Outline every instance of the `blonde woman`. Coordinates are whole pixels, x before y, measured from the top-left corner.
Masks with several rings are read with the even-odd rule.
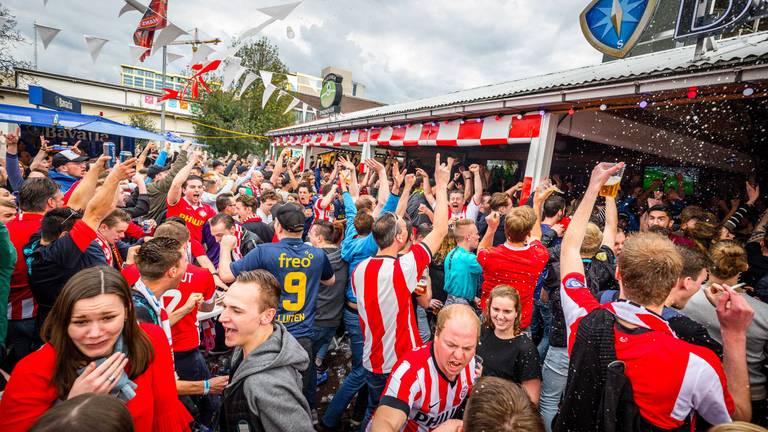
[[[477,349],[477,355],[482,357],[483,375],[499,377],[520,384],[534,405],[538,405],[540,396],[541,374],[538,351],[529,336],[521,331],[520,326],[521,307],[519,294],[516,289],[506,285],[499,285],[492,290],[487,302],[485,310],[485,322]]]

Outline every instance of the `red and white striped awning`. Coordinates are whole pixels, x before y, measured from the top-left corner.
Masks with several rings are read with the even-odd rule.
[[[476,146],[510,144],[529,144],[531,139],[539,136],[541,117],[538,113],[524,116],[506,115],[464,120],[460,119],[438,122],[415,123],[403,126],[391,126],[330,132],[280,136],[273,139],[273,146],[300,146],[305,145],[326,147],[361,146],[367,142],[375,146],[389,146],[393,147],[410,146]]]

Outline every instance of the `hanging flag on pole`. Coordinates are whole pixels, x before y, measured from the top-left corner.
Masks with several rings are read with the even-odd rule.
[[[145,12],[136,29],[133,36],[134,42],[137,45],[147,49],[139,60],[143,62],[151,52],[155,31],[165,28],[168,24],[167,15],[167,0],[152,0],[148,8]]]

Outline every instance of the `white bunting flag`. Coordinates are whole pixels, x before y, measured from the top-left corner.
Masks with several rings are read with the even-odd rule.
[[[104,45],[109,41],[108,39],[84,35],[87,47],[93,62],[95,63]]]
[[[181,59],[185,57],[184,55],[175,53],[167,52],[167,63],[172,63]]]
[[[285,76],[291,86],[292,91],[298,91],[298,76],[296,75],[290,75],[290,74]]]
[[[264,92],[262,98],[262,108],[263,110],[266,105],[266,104],[273,93],[277,88],[277,87],[272,84],[268,82],[264,82],[265,86]]]
[[[257,10],[271,17],[281,20],[285,19],[294,9],[303,2],[299,1],[298,2],[268,7],[262,8],[258,8]]]
[[[252,73],[248,73],[240,89],[238,95],[239,99],[242,95],[247,89],[258,77],[256,74]]]
[[[295,96],[286,109],[283,114],[286,114],[295,108],[301,102],[297,97],[296,99]]]
[[[35,28],[43,44],[44,49],[47,49],[47,47],[50,43],[56,36],[61,30],[61,29],[51,27],[38,24],[34,24]]]
[[[213,49],[206,45],[200,45],[194,53],[190,62],[191,65],[204,63],[207,59],[214,51]]]
[[[140,57],[142,56],[147,49],[148,48],[137,46],[129,46],[130,54],[131,60],[132,58],[133,63],[135,63],[139,62]]]
[[[268,19],[262,23],[255,27],[249,29],[243,32],[237,36],[237,42],[238,44],[247,39],[257,34],[269,25],[278,20],[274,17]]]
[[[286,29],[286,35],[289,40],[290,40],[294,39],[295,35],[295,32],[291,26],[288,26]]]
[[[43,0],[44,6],[47,6],[48,0]]]
[[[161,31],[157,36],[153,44],[152,53],[156,52],[156,50],[165,46],[174,41],[182,35],[188,34],[186,31],[171,23],[168,23],[167,27],[161,30]]]
[[[143,6],[139,4],[138,5],[134,2],[126,2],[124,6],[120,10],[118,15],[119,17],[128,12],[134,11],[138,12],[142,12],[139,6]]]
[[[235,82],[236,78],[242,74],[241,70],[244,69],[241,65],[242,59],[238,57],[230,57],[226,63],[223,72],[223,77],[222,88],[227,91],[232,85]]]
[[[272,72],[264,71],[259,71],[260,76],[264,84],[264,85],[269,84],[271,84],[273,74]]]

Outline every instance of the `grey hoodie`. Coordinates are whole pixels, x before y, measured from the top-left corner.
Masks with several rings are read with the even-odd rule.
[[[314,431],[308,403],[302,393],[302,380],[300,372],[306,370],[309,365],[309,356],[294,337],[289,334],[281,323],[273,323],[273,335],[249,354],[236,369],[230,382],[229,388],[244,380],[243,390],[253,415],[259,417],[265,431]],[[242,348],[236,348],[232,358],[233,365],[239,362],[243,354]]]

